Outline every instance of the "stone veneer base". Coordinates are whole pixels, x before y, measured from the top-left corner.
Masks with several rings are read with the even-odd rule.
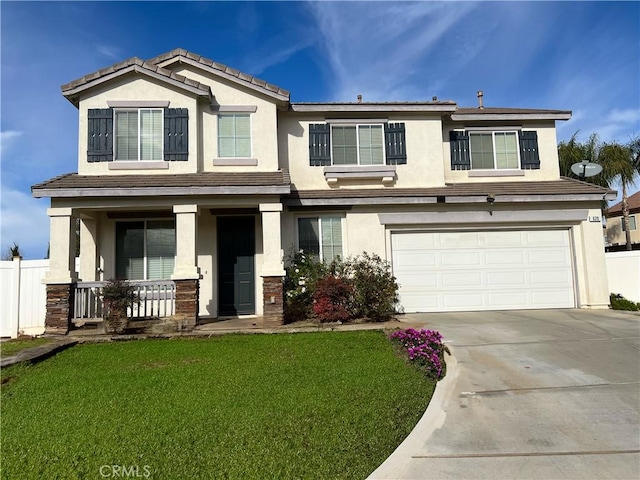
[[[176,322],[176,326],[178,330],[191,330],[196,326],[198,318],[199,288],[199,280],[195,279],[187,280],[175,280],[176,288],[175,313],[172,319]]]
[[[46,287],[46,306],[45,329],[45,334],[63,335],[67,334],[69,330],[72,311],[74,287],[74,284],[48,284]]]
[[[263,277],[263,322],[264,326],[278,326],[284,324],[283,277],[276,276],[274,277]]]

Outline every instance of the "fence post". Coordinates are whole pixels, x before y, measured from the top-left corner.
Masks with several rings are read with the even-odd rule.
[[[16,338],[19,333],[20,319],[19,321],[20,313],[20,299],[21,277],[21,262],[22,258],[19,256],[14,256],[12,266],[13,268],[11,286],[12,284],[11,292],[10,327],[12,338]]]

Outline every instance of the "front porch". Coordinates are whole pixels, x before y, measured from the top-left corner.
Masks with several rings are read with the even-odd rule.
[[[164,205],[124,207],[109,202],[101,208],[85,208],[53,207],[48,212],[51,219],[51,263],[45,282],[47,286],[46,334],[67,334],[71,330],[85,329],[103,324],[102,290],[108,279],[121,278],[134,286],[141,302],[128,310],[129,323],[140,333],[152,333],[162,327],[162,333],[190,331],[201,323],[209,323],[222,317],[246,317],[263,327],[283,325],[283,251],[281,243],[281,220],[282,204],[278,202],[261,202],[249,208],[236,198],[242,208],[229,208],[227,204],[177,204],[168,208]],[[244,219],[242,223],[251,227],[240,233],[232,231],[238,223],[229,219]],[[76,268],[76,235],[80,243],[80,253]],[[79,221],[79,235],[74,231]],[[234,248],[244,244],[246,248]]]

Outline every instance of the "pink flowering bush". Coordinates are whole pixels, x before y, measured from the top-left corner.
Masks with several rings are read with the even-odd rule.
[[[445,374],[445,370],[444,353],[450,353],[448,349],[442,342],[443,337],[439,332],[425,329],[418,330],[411,328],[404,330],[399,330],[394,332],[390,335],[390,339],[407,354],[409,361],[426,374],[428,378],[439,380],[443,378]]]

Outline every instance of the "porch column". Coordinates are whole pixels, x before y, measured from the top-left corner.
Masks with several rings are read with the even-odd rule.
[[[173,209],[176,220],[176,257],[173,278],[176,284],[176,298],[174,319],[177,323],[180,330],[190,330],[197,324],[198,310],[199,282],[200,276],[197,264],[197,223],[198,205],[175,205]]]
[[[81,281],[94,281],[98,280],[97,247],[97,221],[89,216],[82,216],[80,219],[80,262],[78,276]]]
[[[45,333],[50,334],[66,334],[69,329],[70,320],[73,313],[73,302],[75,281],[77,280],[75,269],[75,258],[76,244],[75,225],[72,208],[48,208],[47,213],[50,218],[50,230],[49,269],[44,279],[47,296],[46,304]]]
[[[283,313],[284,309],[283,298],[283,281],[285,275],[281,237],[281,214],[283,207],[281,203],[266,203],[258,205],[262,216],[263,252],[262,276],[263,280],[263,320],[265,325],[282,325],[284,321]]]

